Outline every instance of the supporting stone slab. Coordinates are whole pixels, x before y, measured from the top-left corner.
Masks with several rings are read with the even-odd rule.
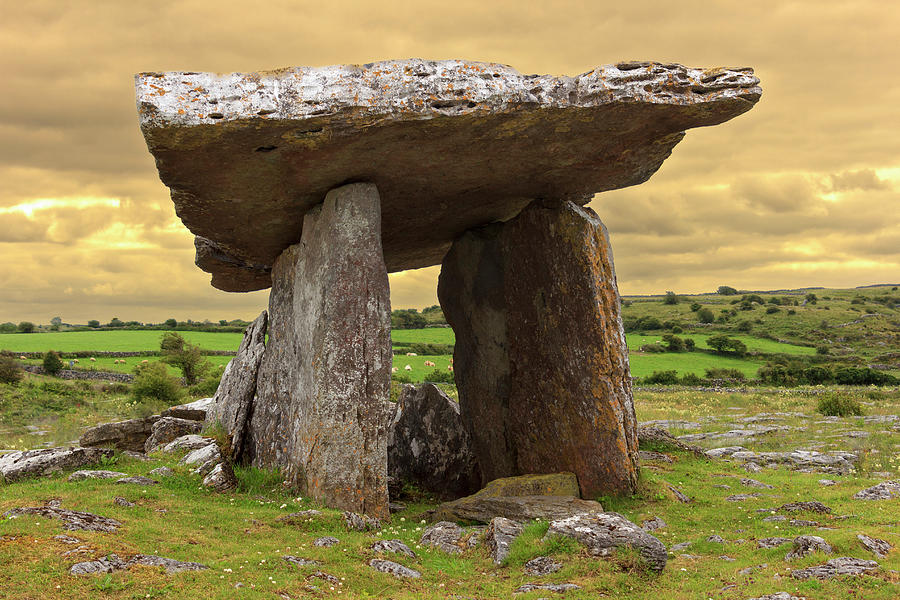
[[[565,470],[576,473],[583,498],[592,498],[606,493],[633,493],[637,482],[638,452],[630,375],[612,256],[605,227],[594,212],[570,202],[534,202],[514,219],[467,232],[454,243],[443,262],[438,288],[441,306],[456,335],[454,365],[462,417],[470,433],[484,481],[526,473],[550,473]]]
[[[300,243],[290,247],[275,261],[269,313],[269,340],[258,376],[247,450],[255,465],[281,468],[285,479],[299,486],[303,493],[328,506],[389,520],[387,485],[387,413],[391,365],[389,284],[382,252],[380,200],[375,184],[350,184],[328,192],[322,205],[306,214]]]

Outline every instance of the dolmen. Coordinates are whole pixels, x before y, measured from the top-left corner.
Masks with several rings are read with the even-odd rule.
[[[606,229],[597,214],[585,206],[596,193],[643,183],[659,168],[689,128],[720,124],[751,109],[762,95],[758,80],[749,68],[700,69],[653,62],[626,62],[598,67],[575,77],[524,75],[505,65],[457,60],[431,61],[416,59],[324,67],[300,67],[253,73],[148,72],[135,76],[140,127],[180,218],[195,235],[196,261],[219,290],[241,292],[271,288],[268,309],[251,325],[206,417],[229,433],[233,460],[280,469],[289,483],[328,506],[389,519],[386,469],[391,358],[389,272],[442,264],[437,296],[456,337],[454,361],[460,413],[479,467],[481,482],[527,473],[575,472],[582,497],[633,492],[637,483],[638,454],[634,408],[613,260]]]

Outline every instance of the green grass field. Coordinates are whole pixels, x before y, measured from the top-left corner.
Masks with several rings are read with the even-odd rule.
[[[83,351],[158,351],[160,347],[160,339],[165,332],[150,330],[122,330],[120,331],[95,331],[21,334],[0,334],[0,348],[16,352],[42,352],[53,350],[64,352]],[[188,341],[204,349],[211,350],[236,350],[244,336],[239,333],[227,333],[179,331],[180,335]]]

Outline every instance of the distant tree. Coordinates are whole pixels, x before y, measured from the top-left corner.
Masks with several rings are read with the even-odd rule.
[[[391,312],[391,327],[397,329],[418,329],[426,327],[428,323],[427,319],[415,309],[398,309]]]
[[[690,305],[690,309],[692,312],[696,312],[702,308],[702,304],[695,302]]]
[[[49,351],[44,355],[42,364],[45,372],[50,375],[56,375],[63,369],[63,363],[59,356],[60,355],[53,351]]]
[[[61,317],[57,316],[54,316],[50,321],[51,325],[53,325],[58,327],[62,325],[62,321]]]
[[[87,322],[87,326],[91,328],[99,328],[100,324],[99,320],[90,320]]]
[[[35,325],[31,322],[23,321],[18,324],[17,329],[21,333],[32,333],[35,329]]]
[[[6,356],[0,356],[0,383],[13,384],[18,383],[22,377],[22,370],[20,366],[12,357]]]
[[[665,347],[668,352],[685,352],[685,344],[683,339],[672,334],[664,334],[662,337]]]
[[[715,316],[711,309],[707,308],[702,308],[697,311],[698,322],[703,323],[713,323],[715,319]]]
[[[219,325],[222,326],[226,326],[228,323],[227,319],[222,319],[220,320],[219,321]]]
[[[816,304],[818,299],[815,293],[807,293],[805,297],[805,301],[810,304]]]
[[[728,337],[724,335],[711,336],[707,341],[707,345],[714,349],[720,353],[732,353],[743,357],[747,352],[747,347],[743,342],[737,339]]]
[[[177,320],[173,318],[168,318],[164,323],[165,326],[171,329],[173,329],[178,326],[177,325]]]
[[[0,324],[0,333],[13,333],[17,330],[17,326],[11,322],[8,322]]]
[[[738,291],[734,288],[729,286],[719,286],[716,292],[720,295],[737,295]]]
[[[160,347],[162,361],[179,369],[188,385],[193,385],[211,368],[211,364],[205,359],[200,348],[184,340],[182,336],[174,332],[168,332],[162,335]]]
[[[752,329],[752,323],[748,320],[742,320],[736,325],[736,330],[740,332],[749,333]]]
[[[113,317],[110,322],[105,326],[113,328],[124,327],[125,323],[116,317]]]
[[[666,305],[677,305],[679,302],[679,297],[675,293],[671,291],[667,291],[664,298],[663,303]]]

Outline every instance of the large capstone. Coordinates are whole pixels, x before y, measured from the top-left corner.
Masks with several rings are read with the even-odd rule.
[[[258,377],[247,445],[254,464],[280,468],[284,477],[314,499],[329,506],[385,519],[389,519],[387,487],[387,411],[391,362],[389,286],[381,249],[379,195],[373,184],[351,184],[330,191],[321,206],[305,215],[301,243],[288,249],[276,262],[276,279],[270,298],[271,333]]]
[[[267,328],[267,314],[264,310],[246,329],[236,356],[229,362],[222,376],[212,404],[208,410],[205,418],[207,427],[221,427],[230,439],[229,458],[237,461],[241,456],[252,402],[256,391],[258,371],[266,348],[265,339]]]
[[[480,487],[480,477],[468,434],[460,418],[459,406],[434,384],[426,383],[419,386],[405,385],[395,406],[389,430],[388,447],[388,473],[403,483],[412,483],[421,490],[431,492],[443,498],[456,498],[472,493]]]
[[[177,214],[197,238],[197,265],[211,273],[213,286],[232,292],[270,287],[275,260],[301,237],[297,224],[334,187],[351,180],[376,183],[381,195],[384,256],[389,272],[438,264],[454,239],[471,228],[512,217],[535,198],[561,198],[583,205],[597,192],[639,184],[654,174],[689,128],[719,124],[752,108],[762,94],[752,68],[700,69],[650,62],[630,62],[598,67],[575,77],[523,75],[507,65],[456,60],[433,61],[410,59],[355,65],[292,68],[254,73],[155,72],[138,74],[135,81],[141,128],[164,183],[170,187]]]
[[[592,210],[567,202],[535,202],[510,221],[467,232],[453,244],[442,265],[438,293],[445,315],[456,335],[454,362],[462,418],[470,434],[484,481],[523,473],[575,472],[583,497],[633,492],[637,481],[638,451],[630,375],[613,262],[605,227]]]

